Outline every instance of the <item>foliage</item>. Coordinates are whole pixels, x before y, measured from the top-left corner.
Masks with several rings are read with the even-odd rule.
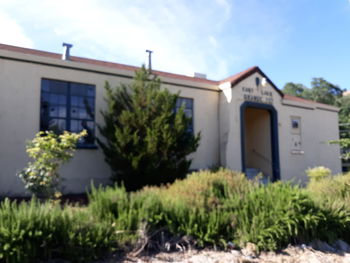
[[[337,105],[338,100],[342,97],[343,90],[336,85],[333,84],[329,82],[322,78],[313,78],[311,83],[312,97],[313,100],[318,102],[327,104],[332,105]]]
[[[324,178],[331,176],[331,171],[330,169],[323,166],[317,166],[319,167],[309,168],[306,171],[306,173],[307,175],[311,181],[317,181]]]
[[[248,189],[249,183],[242,174],[226,170],[221,169],[218,173],[213,173],[206,171],[194,173],[186,180],[178,180],[174,183],[168,186],[158,187],[147,187],[137,192],[127,193],[123,187],[118,187],[114,188],[108,187],[105,189],[92,187],[92,191],[89,196],[90,204],[89,206],[93,214],[97,215],[102,219],[107,219],[114,222],[119,232],[119,238],[130,243],[134,242],[137,233],[142,224],[146,224],[149,232],[162,228],[169,232],[175,236],[180,236],[185,235],[194,237],[199,246],[212,245],[216,245],[226,246],[225,240],[230,240],[233,235],[233,230],[230,223],[232,220],[232,214],[228,211],[221,210],[224,200],[231,192],[242,193]]]
[[[302,97],[304,98],[308,96],[306,93],[307,93],[308,88],[302,84],[290,82],[286,83],[283,89],[283,93],[294,96],[298,97]]]
[[[227,205],[232,211],[235,217],[233,224],[236,228],[235,235],[235,239],[237,243],[243,245],[248,242],[255,243],[259,249],[268,250],[274,250],[279,249],[290,243],[310,241],[312,238],[316,238],[316,230],[323,217],[321,212],[306,195],[302,193],[298,187],[283,183],[268,184],[270,185],[256,187],[241,199],[231,199],[227,201]]]
[[[319,233],[327,233],[327,236],[333,239],[333,240],[340,237],[345,241],[350,242],[350,173],[345,173],[347,174],[332,176],[326,176],[322,177],[317,180],[311,180],[306,187],[305,191],[318,206],[325,211],[325,216],[328,218],[323,226],[323,230]],[[332,228],[332,232],[328,230]]]
[[[183,106],[177,113],[175,109],[178,94],[172,94],[166,89],[161,89],[160,78],[154,77],[143,66],[136,74],[134,81],[129,85],[121,85],[113,89],[106,83],[106,95],[107,109],[101,112],[105,122],[104,126],[98,126],[106,141],[97,140],[104,152],[106,160],[113,172],[113,178],[116,182],[124,184],[127,190],[137,190],[146,185],[157,185],[172,182],[177,178],[184,178],[192,161],[185,157],[197,149],[200,137],[198,133],[195,137],[188,129],[191,119],[186,117]]]
[[[298,84],[291,82],[286,83],[282,91],[287,94],[323,103],[336,106],[339,106],[339,102],[342,97],[343,90],[339,87],[329,82],[322,78],[313,78],[311,82],[311,88],[308,88],[302,84]]]
[[[215,173],[207,171],[194,173],[184,180],[178,180],[169,186],[145,188],[137,193],[128,193],[122,188],[109,188],[105,191],[101,188],[92,193],[90,205],[94,208],[94,214],[104,216],[109,214],[108,218],[114,221],[120,231],[125,230],[132,231],[134,237],[130,234],[128,238],[135,240],[135,234],[142,223],[146,224],[149,231],[157,229],[165,229],[174,236],[186,236],[193,237],[196,241],[198,246],[214,246],[225,247],[228,241],[232,241],[240,246],[244,246],[248,242],[253,242],[262,250],[276,250],[290,243],[306,242],[319,238],[325,240],[331,240],[335,237],[346,239],[342,232],[346,233],[349,217],[340,210],[332,209],[328,207],[320,206],[297,186],[293,186],[287,183],[276,183],[264,186],[246,179],[241,174],[222,169]]]
[[[331,204],[335,203],[340,206],[344,205],[346,209],[350,211],[350,172],[345,174],[332,176],[332,177],[328,176],[320,177],[319,180],[311,180],[308,184],[306,190],[312,197],[318,203],[327,203]]]
[[[212,246],[224,248],[229,241],[242,248],[248,241],[256,244],[259,250],[277,250],[291,243],[305,243],[315,239],[331,242],[340,238],[350,243],[350,174],[338,176],[316,176],[317,180],[311,180],[305,190],[287,183],[280,182],[263,185],[248,180],[240,173],[220,169],[216,172],[202,171],[192,174],[184,180],[176,180],[173,184],[159,187],[146,187],[136,192],[129,192],[122,186],[92,188],[89,198],[88,208],[63,207],[50,203],[37,202],[34,198],[31,202],[19,204],[5,200],[0,206],[0,261],[10,262],[35,262],[57,258],[74,262],[87,262],[99,258],[109,251],[119,249],[126,251],[139,245],[140,238],[145,237],[153,242],[162,242],[157,238],[168,238],[162,241],[177,240],[184,236],[189,240],[193,240],[198,247]],[[328,174],[328,169],[320,168],[321,174]]]
[[[59,193],[60,179],[58,172],[59,167],[64,163],[69,161],[72,157],[78,140],[87,134],[85,130],[78,134],[70,133],[66,131],[62,134],[58,135],[51,131],[42,131],[37,134],[33,140],[28,142],[27,145],[26,150],[30,158],[34,160],[33,162],[29,162],[27,167],[18,174],[25,184],[26,189],[30,190],[31,192],[39,197],[52,198]]]
[[[343,96],[343,97],[339,99],[338,107],[340,107],[339,116],[340,139],[341,138],[350,138],[350,96]]]
[[[92,216],[84,211],[70,209],[67,207],[63,209],[59,206],[51,203],[45,203],[39,202],[34,198],[28,203],[23,202],[19,204],[12,202],[7,199],[0,205],[0,262],[16,263],[37,262],[44,260],[56,259],[67,260],[74,262],[88,262],[100,258],[113,248],[115,250],[116,244],[114,229],[106,222],[93,220]]]

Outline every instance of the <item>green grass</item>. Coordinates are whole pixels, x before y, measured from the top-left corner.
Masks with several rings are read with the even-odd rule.
[[[7,199],[0,204],[0,258],[1,262],[38,262],[38,260],[47,260],[53,258],[57,258],[69,260],[76,262],[87,262],[98,258],[116,246],[116,242],[113,229],[105,222],[97,222],[87,212],[66,207],[62,209],[60,206],[49,203],[41,203],[34,199],[27,203],[23,202],[19,204],[15,202],[11,202]]]
[[[56,258],[64,259],[76,262],[88,262],[102,257],[112,251],[129,251],[135,247],[141,233],[150,235],[160,230],[164,231],[168,238],[186,236],[191,237],[199,247],[226,247],[228,242],[233,242],[242,248],[248,241],[256,244],[259,250],[278,250],[291,243],[306,243],[315,239],[331,242],[339,238],[350,242],[350,174],[334,177],[326,176],[311,181],[305,189],[288,183],[279,182],[264,186],[248,180],[240,173],[222,169],[215,172],[203,171],[191,174],[187,179],[175,181],[173,184],[160,187],[148,187],[136,192],[127,192],[122,186],[93,188],[89,195],[89,205],[85,207],[62,206],[40,202],[34,199],[29,202],[18,203],[7,200],[0,203],[0,262],[34,262]]]

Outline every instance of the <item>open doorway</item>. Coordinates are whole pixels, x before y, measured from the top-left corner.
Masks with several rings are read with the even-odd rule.
[[[241,107],[241,138],[242,166],[242,170],[250,180],[254,178],[260,173],[262,176],[261,181],[265,183],[280,179],[278,144],[278,136],[277,113],[273,106],[269,105],[251,102],[244,102]]]

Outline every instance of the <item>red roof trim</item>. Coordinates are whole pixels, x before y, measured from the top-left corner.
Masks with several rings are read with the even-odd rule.
[[[248,68],[248,69],[237,74],[231,76],[219,82],[222,83],[227,82],[231,82],[231,87],[235,86],[236,85],[240,82],[248,77],[253,74],[257,72],[265,78],[281,97],[285,96],[284,95],[277,87],[264,73],[259,67],[255,66],[254,67]]]
[[[331,105],[310,100],[299,97],[294,96],[286,94],[285,93],[283,98],[288,100],[304,103],[310,104],[314,104],[325,105],[323,106],[338,108],[335,106]]]
[[[70,56],[71,61],[84,63],[99,66],[107,67],[115,69],[131,71],[136,71],[140,67],[132,66],[118,63],[103,61],[80,57]],[[27,54],[41,56],[56,59],[61,59],[62,55],[60,54],[49,52],[31,49],[2,44],[0,44],[0,49],[5,50]],[[153,70],[153,73],[160,76],[190,81],[194,81],[194,82],[214,85],[218,85],[218,81],[193,77],[177,74],[165,72],[161,71]]]
[[[316,103],[321,105],[332,106],[325,104],[316,102],[298,97],[293,96],[282,93],[267,76],[263,73],[259,67],[254,66],[220,81],[216,81],[212,80],[193,77],[177,74],[154,70],[153,72],[157,75],[172,78],[191,81],[207,84],[216,85],[227,82],[231,82],[231,87],[237,84],[251,75],[256,72],[260,73],[284,99],[305,103],[312,104]],[[139,67],[116,63],[86,58],[71,56],[71,60],[77,62],[106,67],[123,70],[132,71],[136,71]],[[15,52],[26,54],[41,56],[60,60],[63,55],[55,53],[45,51],[37,50],[26,48],[3,44],[0,43],[0,49]]]

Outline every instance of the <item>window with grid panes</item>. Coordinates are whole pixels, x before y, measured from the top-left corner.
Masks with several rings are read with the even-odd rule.
[[[42,79],[41,86],[41,105],[40,130],[52,130],[58,133],[61,133],[65,130],[72,132],[79,132],[85,129],[89,134],[78,143],[78,147],[95,147],[94,139],[95,121],[95,86],[86,84],[56,80],[46,79]]]
[[[183,107],[184,105],[184,112],[187,117],[191,118],[191,120],[190,124],[187,128],[187,131],[193,134],[194,133],[193,120],[193,99],[191,98],[178,97],[176,104],[176,109],[174,110],[178,111],[182,105]]]

